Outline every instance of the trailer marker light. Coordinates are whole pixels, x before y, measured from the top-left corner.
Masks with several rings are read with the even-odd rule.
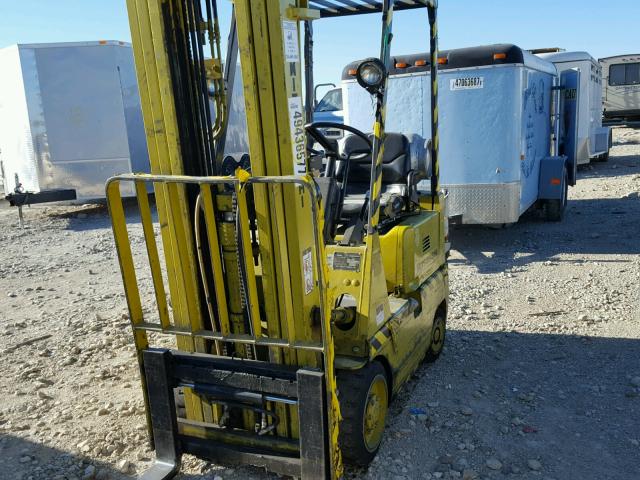
[[[550,182],[552,186],[553,185],[560,185],[561,183],[561,179],[557,178],[552,178]]]
[[[438,64],[443,65],[448,63],[448,59],[445,57],[441,57],[439,58],[438,59]]]
[[[507,58],[507,54],[505,53],[497,53],[493,55],[493,59],[496,60],[503,60]]]
[[[357,69],[350,69],[349,68],[348,73],[350,76],[355,76],[357,73]]]
[[[414,64],[416,66],[423,66],[427,65],[427,61],[423,59],[421,60],[416,60]]]
[[[408,64],[404,62],[397,62],[395,65],[396,68],[407,68],[408,66]]]

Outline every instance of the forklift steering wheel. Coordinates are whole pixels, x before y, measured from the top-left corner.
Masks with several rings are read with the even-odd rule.
[[[332,128],[348,132],[353,134],[359,137],[366,142],[367,148],[351,152],[350,157],[351,160],[361,160],[371,154],[372,150],[372,145],[371,141],[366,134],[355,128],[341,123],[325,122],[314,122],[304,126],[307,133],[325,149],[325,155],[338,159],[339,157],[336,147],[336,142],[330,140],[322,133],[320,129]]]

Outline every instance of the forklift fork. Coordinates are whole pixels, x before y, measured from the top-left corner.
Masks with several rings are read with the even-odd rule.
[[[326,430],[327,411],[324,372],[256,361],[149,348],[143,352],[144,366],[154,442],[156,451],[156,460],[152,467],[141,476],[141,480],[168,480],[178,473],[182,454],[191,454],[216,462],[261,466],[284,475],[320,480],[330,477],[328,436]],[[178,418],[173,389],[187,385],[196,393],[206,396],[214,391],[219,399],[224,389],[230,400],[247,393],[259,394],[265,401],[286,403],[297,406],[299,418],[304,418],[304,428],[300,428],[299,442],[279,439],[271,435],[263,435],[261,441],[252,446],[240,445],[239,440],[246,440],[246,435],[204,423]]]

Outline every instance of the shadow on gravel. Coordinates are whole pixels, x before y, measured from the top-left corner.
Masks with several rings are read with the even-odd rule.
[[[534,213],[525,214],[517,224],[505,228],[493,229],[482,226],[457,226],[451,229],[452,255],[449,262],[453,264],[473,264],[480,273],[499,273],[515,268],[524,267],[533,263],[546,261],[579,263],[599,261],[627,263],[631,260],[609,257],[613,255],[640,255],[640,243],[637,238],[640,231],[640,198],[632,196],[625,198],[591,199],[569,200],[566,213],[562,222],[547,223]],[[554,257],[563,254],[581,256],[590,255],[590,258],[558,259]],[[602,254],[603,258],[592,257]]]
[[[436,364],[422,367],[392,405],[392,433],[386,435],[382,455],[405,450],[415,462],[411,471],[438,471],[439,458],[446,454],[466,458],[481,478],[493,478],[496,473],[488,469],[484,462],[490,457],[499,458],[503,465],[502,473],[506,475],[518,470],[526,474],[522,478],[617,480],[640,478],[640,452],[638,446],[640,439],[640,386],[633,386],[640,374],[640,339],[608,338],[531,333],[468,331],[448,331],[447,346]],[[426,408],[428,415],[426,429],[419,426],[406,430],[412,407]],[[541,477],[536,471],[528,474],[527,459],[540,459],[543,466]],[[459,444],[468,440],[476,446],[474,451],[460,451]],[[473,413],[462,411],[467,406]]]
[[[74,231],[88,231],[100,229],[111,229],[111,221],[106,204],[102,206],[85,210],[79,210],[57,214],[50,215],[68,219],[67,229]],[[126,198],[123,203],[128,224],[134,225],[141,223],[138,206],[136,200],[132,198]],[[153,196],[150,196],[150,201],[153,221],[157,223],[157,213]]]
[[[93,476],[89,475],[86,478],[110,480],[121,480],[130,479],[136,477],[122,474],[109,465],[91,460],[90,462],[86,457],[53,448],[18,437],[0,433],[0,480],[51,480],[55,478],[67,479],[74,478],[80,479],[93,471]]]
[[[578,182],[582,179],[589,178],[621,177],[640,173],[640,155],[627,155],[623,156],[611,156],[608,162],[601,163],[593,161],[588,165],[578,169]]]

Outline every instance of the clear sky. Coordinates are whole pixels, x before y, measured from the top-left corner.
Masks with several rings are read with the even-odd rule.
[[[440,47],[444,49],[495,43],[514,43],[524,48],[555,46],[573,50],[586,50],[596,58],[626,53],[640,53],[640,0],[494,0],[483,2],[476,0],[440,0],[439,18]],[[0,0],[0,48],[15,43],[33,43],[108,39],[130,41],[125,0]],[[339,81],[342,68],[351,61],[377,54],[379,47],[380,15],[363,16],[319,21],[315,25],[316,66],[315,75],[317,82]],[[392,54],[416,53],[428,49],[426,12],[397,12],[394,18],[394,38]],[[230,0],[219,0],[222,16],[229,16]]]

